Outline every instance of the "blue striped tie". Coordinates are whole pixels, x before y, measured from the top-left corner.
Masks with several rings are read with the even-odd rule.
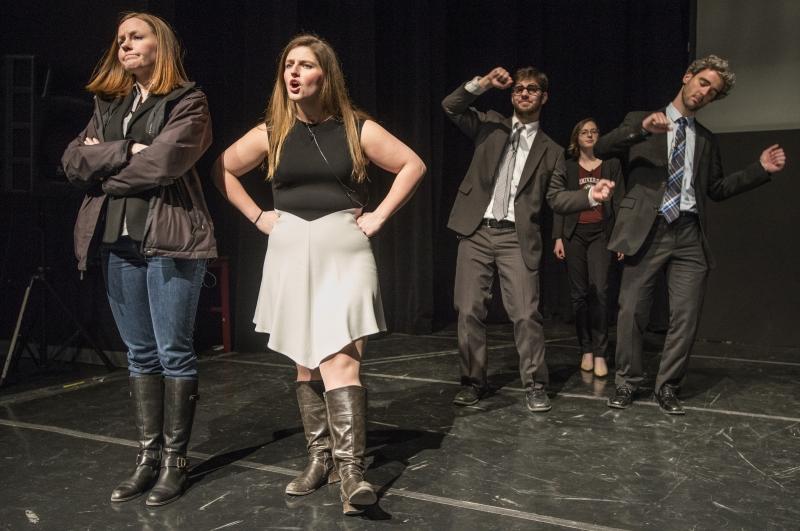
[[[685,162],[686,140],[686,127],[688,120],[686,117],[682,117],[677,120],[678,125],[674,140],[674,145],[669,162],[669,175],[660,211],[669,224],[679,217],[680,211],[680,201]]]

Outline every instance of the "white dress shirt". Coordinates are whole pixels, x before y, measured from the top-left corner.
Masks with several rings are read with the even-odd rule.
[[[539,121],[533,122],[527,124],[523,124],[518,120],[516,116],[512,116],[512,132],[518,123],[523,128],[520,134],[519,143],[514,161],[514,165],[510,187],[507,215],[504,219],[513,222],[515,221],[514,208],[514,200],[528,155],[531,147],[539,128]],[[484,214],[484,218],[494,218],[493,212],[494,200],[494,191]],[[511,148],[510,143],[504,150],[501,160],[505,160]],[[495,185],[496,187],[500,179],[497,179]],[[498,171],[505,171],[502,167]]]
[[[685,129],[686,137],[684,171],[682,182],[680,204],[680,211],[697,213],[695,191],[692,184],[693,176],[693,166],[695,150],[695,141],[696,137],[694,117],[686,117],[688,121]],[[668,161],[673,151],[678,119],[682,116],[674,105],[671,102],[667,107],[665,113],[671,125],[671,129],[667,131],[668,154]]]
[[[513,131],[519,123],[524,128],[520,135],[519,144],[517,150],[510,189],[510,194],[507,213],[504,219],[513,222],[515,221],[514,212],[514,199],[524,167],[526,161],[532,145],[539,128],[539,121],[524,124],[515,116],[512,117],[511,131]],[[483,93],[487,90],[482,88],[479,83],[480,77],[478,76],[465,84],[465,89],[472,94],[479,95]],[[493,219],[494,191],[483,217]],[[512,146],[509,143],[505,148],[501,157],[501,161],[505,161]],[[501,167],[499,171],[505,170]],[[495,186],[499,180],[497,178]]]
[[[504,219],[514,222],[514,200],[525,163],[536,135],[539,130],[539,121],[524,124],[525,129],[520,136],[520,142],[517,153],[510,193],[508,212]],[[469,92],[475,95],[481,95],[489,89],[480,86],[480,76],[476,76],[465,84],[465,89]],[[483,218],[494,218],[492,212],[494,201],[494,192]],[[588,195],[591,208],[601,204],[592,198],[592,189],[588,189]],[[512,117],[512,132],[517,123],[521,124],[516,115]],[[505,160],[510,146],[507,146],[500,161]]]

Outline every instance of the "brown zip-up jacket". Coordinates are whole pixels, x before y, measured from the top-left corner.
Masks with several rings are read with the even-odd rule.
[[[105,204],[108,196],[124,196],[157,188],[158,192],[150,200],[141,252],[146,256],[164,256],[188,259],[215,258],[217,254],[213,225],[204,197],[199,176],[194,165],[211,144],[212,134],[206,96],[190,82],[168,94],[154,106],[147,119],[148,148],[130,156],[131,139],[104,142],[104,131],[113,110],[123,99],[107,100],[96,97],[94,114],[88,125],[66,149],[61,161],[66,174],[72,184],[87,190],[76,221],[74,232],[75,251],[79,270],[85,271],[88,257],[94,246]],[[86,137],[96,137],[101,143],[94,145],[84,145]],[[172,107],[167,117],[164,112],[168,104]]]

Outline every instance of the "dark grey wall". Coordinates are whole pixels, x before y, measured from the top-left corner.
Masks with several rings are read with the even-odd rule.
[[[764,345],[800,346],[800,241],[797,236],[800,225],[800,208],[798,201],[798,185],[800,178],[800,129],[768,132],[731,133],[718,135],[725,170],[733,171],[755,161],[765,147],[777,143],[783,146],[789,158],[788,168],[774,176],[771,183],[721,203],[711,203],[709,211],[709,239],[719,266],[710,274],[700,330],[700,338],[726,340]]]

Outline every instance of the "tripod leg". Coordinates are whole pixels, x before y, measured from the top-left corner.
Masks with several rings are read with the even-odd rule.
[[[103,350],[99,348],[87,331],[61,299],[57,293],[44,276],[39,277],[43,282],[61,308],[67,316],[71,319],[73,323],[83,336],[89,343],[94,351],[104,364],[108,371],[110,372],[116,369]]]
[[[68,339],[63,342],[61,346],[51,355],[51,360],[56,362],[63,352],[64,353],[81,334],[80,330],[75,330],[72,334]],[[75,362],[80,350],[80,346],[77,342],[75,345],[75,352],[72,357],[71,362]]]
[[[0,376],[0,387],[4,384],[15,353],[22,323],[29,299],[33,284],[36,278],[35,275],[31,277],[29,284],[26,288],[21,306],[18,315],[16,324],[9,347],[2,373]]]

